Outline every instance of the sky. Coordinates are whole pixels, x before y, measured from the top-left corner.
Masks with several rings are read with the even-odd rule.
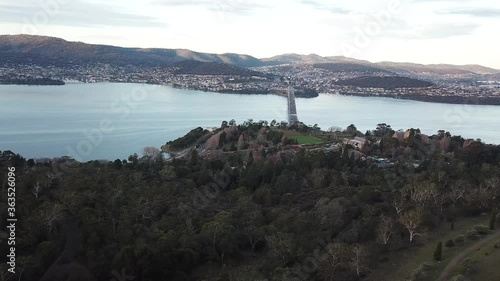
[[[458,64],[479,64],[500,69],[500,0],[355,0],[345,1],[301,0],[106,0],[0,0],[0,34],[27,34],[53,36],[72,41],[128,47],[161,48],[181,48],[210,53],[240,53],[262,58],[288,53],[315,54],[326,56],[346,56],[375,62],[384,61],[411,62],[429,64],[443,63]]]

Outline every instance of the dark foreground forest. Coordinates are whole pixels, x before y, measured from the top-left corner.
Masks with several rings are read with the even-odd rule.
[[[0,153],[1,184],[2,188],[0,211],[2,225],[7,221],[8,167],[15,167],[17,228],[16,233],[16,274],[7,272],[7,234],[2,226],[0,270],[2,280],[301,280],[360,280],[367,277],[396,252],[418,246],[422,235],[433,235],[434,229],[445,224],[453,228],[453,223],[466,217],[494,214],[500,199],[500,147],[441,133],[425,138],[416,130],[411,130],[406,137],[396,138],[390,127],[380,126],[374,131],[361,134],[351,127],[343,133],[355,137],[365,137],[368,141],[366,146],[356,149],[349,144],[336,143],[338,149],[312,148],[293,144],[276,124],[246,122],[240,126],[226,123],[215,134],[218,140],[212,149],[221,153],[216,157],[199,155],[196,149],[183,159],[164,160],[163,155],[146,150],[144,156],[131,155],[127,160],[79,162],[66,157],[33,161],[9,151]],[[328,142],[335,143],[335,133],[321,132],[316,128],[297,128],[310,135],[321,135]],[[370,155],[392,160],[393,165],[382,166]],[[495,219],[492,215],[491,229],[495,229]],[[410,276],[408,280],[418,280],[419,276]]]

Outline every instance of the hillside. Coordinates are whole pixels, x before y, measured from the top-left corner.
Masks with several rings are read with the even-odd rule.
[[[95,63],[108,63],[114,65],[123,65],[168,66],[176,62],[184,60],[193,60],[233,64],[245,67],[259,66],[260,61],[252,56],[233,54],[213,54],[194,52],[189,50],[179,49],[154,49],[126,48],[111,46],[87,44],[80,42],[71,42],[58,38],[41,36],[19,35],[15,36],[5,35],[0,35],[0,58],[2,62],[15,64],[18,63],[33,63],[43,65],[57,65]]]
[[[409,78],[405,77],[393,76],[387,77],[365,76],[356,78],[343,80],[341,80],[335,83],[339,85],[360,87],[363,88],[382,88],[386,89],[405,88],[421,88],[433,86],[433,83],[416,79]]]
[[[296,54],[285,54],[267,58],[260,60],[267,65],[293,64],[297,64],[300,63],[305,64],[326,63],[333,62],[329,59],[315,54],[304,55]]]
[[[360,72],[368,74],[381,73],[389,74],[393,73],[389,71],[381,68],[375,67],[369,65],[354,63],[323,63],[321,64],[314,64],[313,67],[328,70],[332,72]]]
[[[391,70],[402,71],[406,71],[414,74],[421,75],[486,75],[500,73],[500,70],[498,70],[482,66],[476,65],[466,65],[458,66],[460,65],[439,64],[427,65],[408,63],[382,62],[376,64],[377,66]]]
[[[252,76],[263,76],[263,74],[258,72],[239,67],[231,64],[214,62],[206,62],[191,60],[188,60],[175,63],[170,67],[175,69],[175,74],[182,74],[205,75],[234,75],[251,77]]]

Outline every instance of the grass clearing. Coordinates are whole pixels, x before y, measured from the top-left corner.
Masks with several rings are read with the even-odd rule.
[[[472,218],[463,218],[455,223],[455,229],[450,231],[450,223],[445,223],[433,231],[425,236],[416,238],[418,243],[423,245],[419,247],[417,246],[397,252],[394,252],[390,257],[389,261],[379,267],[368,276],[365,280],[374,281],[389,280],[394,281],[407,280],[407,277],[417,269],[422,263],[432,263],[432,268],[426,271],[427,275],[426,280],[432,281],[437,279],[448,263],[458,254],[469,246],[477,242],[466,239],[464,244],[456,246],[452,248],[443,247],[442,262],[437,262],[433,260],[433,254],[439,241],[444,243],[450,239],[454,239],[463,234],[475,226],[481,224],[487,224],[490,219],[482,217],[474,217]]]
[[[500,239],[495,239],[495,240],[483,246],[478,250],[474,253],[467,257],[474,263],[475,272],[467,277],[474,281],[496,281],[500,280],[500,248],[495,248],[495,244],[500,246]],[[456,270],[452,276],[459,274],[459,270]]]
[[[322,138],[323,137],[304,134],[302,134],[298,132],[286,130],[282,130],[282,131],[284,135],[285,136],[289,138],[296,139],[299,145],[311,144],[313,145],[316,144],[321,144],[327,142]]]
[[[296,136],[298,137],[294,137],[300,145],[301,144],[320,144],[325,142],[324,140],[313,136]]]

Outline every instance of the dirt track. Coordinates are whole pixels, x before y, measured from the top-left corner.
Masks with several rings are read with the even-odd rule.
[[[452,273],[456,266],[460,264],[462,261],[464,259],[471,254],[476,251],[483,246],[491,242],[496,239],[500,238],[500,230],[497,230],[497,232],[490,235],[486,238],[481,240],[465,249],[459,254],[452,259],[447,265],[436,281],[447,281],[450,277],[450,273]]]

